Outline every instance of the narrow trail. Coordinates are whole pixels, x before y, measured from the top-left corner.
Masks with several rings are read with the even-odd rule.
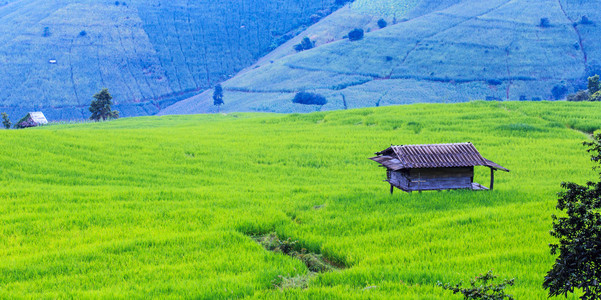
[[[511,43],[506,49],[506,63],[507,75],[510,80],[507,82],[506,93],[506,100],[510,101],[510,90],[512,83],[513,85],[513,80],[511,80],[511,74],[509,61],[510,59],[510,53]]]
[[[578,38],[578,40],[579,46],[583,56],[584,64],[585,71],[588,63],[588,57],[586,52],[583,46],[583,39],[581,34],[577,26],[577,24],[567,13],[561,1],[562,0],[558,0],[559,7],[568,21],[571,25],[575,32]]]
[[[74,39],[71,39],[71,42],[69,50],[69,60],[70,78],[73,89],[75,95],[76,103],[80,103],[78,94],[74,78],[73,64],[72,60],[73,56],[73,53]]]
[[[128,58],[124,56],[123,60],[128,73],[130,74],[134,82],[134,83],[137,87],[140,95],[140,99],[142,99],[146,97],[142,94],[143,90],[141,86],[133,72]],[[127,50],[124,45],[123,41],[122,32],[120,28],[121,27],[116,26],[116,31],[119,38],[119,42],[121,47],[123,51],[122,53],[127,53]],[[134,101],[136,98],[136,94],[130,89],[131,90]]]
[[[178,42],[179,50],[184,60],[184,64],[194,83],[195,88],[199,88],[199,85],[190,66],[190,64],[188,60],[188,58],[183,48],[182,40],[181,39],[181,35],[177,25],[175,24],[178,24],[176,16],[176,12],[174,12],[173,15],[173,21],[175,33]]]
[[[98,71],[101,81],[102,86],[107,86],[102,72],[102,66],[100,56],[100,46],[102,45],[97,44],[96,47],[97,52],[96,50],[97,63]]]

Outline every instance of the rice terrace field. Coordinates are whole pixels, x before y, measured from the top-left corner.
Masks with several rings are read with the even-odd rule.
[[[364,299],[462,299],[436,286],[436,282],[464,282],[491,269],[502,278],[516,278],[516,284],[506,290],[518,299],[546,299],[541,281],[555,260],[549,252],[551,222],[561,181],[587,182],[598,178],[582,143],[601,126],[601,104],[557,102],[474,102],[461,104],[423,104],[289,115],[245,113],[128,118],[111,122],[47,126],[34,129],[0,131],[0,298],[173,298]],[[471,141],[482,155],[510,169],[511,173],[497,173],[494,192],[449,191],[389,195],[384,170],[367,158],[392,144],[450,143]],[[256,237],[271,233],[296,242],[297,250],[320,255],[333,266],[326,272],[312,273],[301,260],[265,249]],[[475,181],[488,185],[488,168],[477,168]]]

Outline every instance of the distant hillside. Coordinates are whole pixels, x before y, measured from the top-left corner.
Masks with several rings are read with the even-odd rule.
[[[302,112],[423,102],[461,102],[478,99],[489,100],[520,100],[563,99],[567,93],[583,87],[587,76],[601,71],[601,26],[601,2],[595,1],[469,0],[441,1],[359,0],[352,4],[350,11],[358,15],[372,14],[372,19],[383,17],[389,21],[389,26],[381,30],[374,30],[373,26],[356,23],[368,31],[362,41],[339,40],[296,54],[278,57],[243,72],[224,83],[225,101],[222,111]],[[210,91],[166,108],[160,114],[214,112]],[[295,104],[291,102],[296,92],[304,90],[324,95],[329,102],[324,107]],[[334,14],[309,29],[321,26],[335,17],[340,22],[350,19]],[[340,35],[349,30],[338,25]]]
[[[93,94],[103,87],[109,88],[123,116],[156,114],[160,108],[210,87],[250,65],[305,26],[330,13],[335,0],[237,0],[215,1],[153,0],[102,1],[84,0],[0,0],[0,111],[7,111],[14,119],[30,110],[42,110],[51,119],[68,119],[88,117],[87,107]]]

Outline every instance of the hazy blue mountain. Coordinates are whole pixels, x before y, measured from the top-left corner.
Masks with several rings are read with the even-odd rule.
[[[225,90],[223,111],[301,112],[424,102],[460,102],[479,99],[486,100],[522,100],[561,99],[568,93],[584,87],[587,76],[601,72],[601,2],[577,0],[466,0],[444,1],[357,0],[345,14],[335,13],[312,27],[298,37],[310,36],[319,41],[320,28],[329,23],[362,20],[358,15],[372,15],[371,21],[381,16],[387,19],[390,26],[376,31],[372,23],[355,22],[368,31],[363,40],[352,42],[340,37],[349,30],[338,25],[339,33],[325,32],[336,39],[316,44],[316,48],[298,53],[290,52],[291,45],[285,44],[274,52],[279,54],[243,71],[223,84]],[[215,112],[209,91],[167,107],[161,114]],[[322,107],[295,104],[291,101],[298,90],[322,94],[329,102]]]
[[[107,1],[85,0],[2,0],[0,6],[0,111],[7,111],[14,120],[30,110],[42,110],[51,120],[81,118],[89,116],[87,109],[94,93],[105,87],[112,93],[123,116],[156,114],[162,107],[195,94],[228,78],[268,53],[302,27],[329,13],[335,0],[222,0],[218,1],[148,0]]]

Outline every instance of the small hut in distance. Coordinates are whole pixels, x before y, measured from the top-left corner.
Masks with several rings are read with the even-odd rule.
[[[474,190],[492,190],[494,186],[494,171],[499,170],[509,172],[509,170],[481,156],[477,149],[470,143],[460,143],[456,144],[444,144],[410,145],[392,146],[375,154],[378,156],[369,158],[377,162],[387,169],[387,180],[390,184],[392,194],[395,187],[407,192],[433,190],[469,189]],[[483,166],[491,168],[490,189],[474,181],[474,166]]]
[[[15,124],[15,128],[21,128],[36,127],[42,125],[48,124],[48,122],[46,118],[42,112],[30,112]]]

